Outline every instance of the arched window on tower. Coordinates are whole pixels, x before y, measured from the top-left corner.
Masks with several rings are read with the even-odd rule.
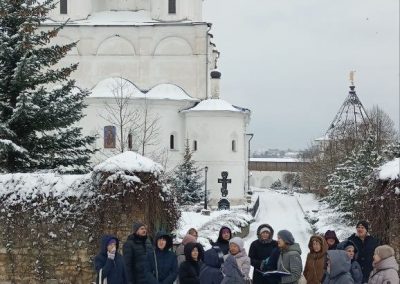
[[[193,143],[193,150],[196,151],[197,151],[198,147],[197,148],[198,145],[197,140],[194,140]]]
[[[176,14],[176,0],[168,0],[168,13],[171,14]]]
[[[231,144],[232,148],[232,151],[235,152],[237,151],[236,144],[236,140],[232,140],[232,146]]]
[[[60,0],[60,14],[66,14],[68,13],[67,0]]]
[[[175,149],[175,137],[172,133],[170,136],[170,149],[173,150]]]

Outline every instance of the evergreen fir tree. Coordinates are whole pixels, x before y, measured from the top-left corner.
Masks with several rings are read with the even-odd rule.
[[[398,141],[385,145],[382,152],[383,160],[384,158],[385,162],[390,161],[396,158],[400,158],[400,141]]]
[[[373,169],[380,165],[382,161],[382,157],[378,153],[378,146],[375,136],[371,134],[358,149],[353,150],[350,156],[342,163],[337,166],[335,172],[329,176],[328,183],[329,195],[327,199],[334,207],[345,213],[345,217],[352,218],[358,210],[362,210],[359,202],[368,191],[367,184],[368,177],[373,171]]]
[[[77,69],[77,63],[64,67],[54,67],[77,43],[72,43],[62,46],[50,44],[51,39],[55,38],[65,24],[49,29],[41,28],[41,23],[46,20],[48,12],[55,8],[58,1],[52,0],[39,1],[35,0],[0,0],[0,172],[25,172],[40,169],[53,169],[65,167],[78,171],[87,167],[90,156],[93,152],[88,146],[96,139],[90,136],[83,137],[80,128],[73,125],[82,118],[82,110],[85,106],[84,99],[89,93],[77,88],[74,80],[69,79],[70,74]]]
[[[189,146],[189,140],[186,140],[184,157],[182,162],[177,168],[174,172],[174,176],[172,179],[172,183],[177,192],[178,202],[183,205],[189,205],[193,204],[198,203],[204,199],[204,183],[202,180],[202,175],[192,159],[192,152]]]

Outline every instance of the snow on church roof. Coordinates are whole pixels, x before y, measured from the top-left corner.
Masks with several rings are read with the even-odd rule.
[[[198,99],[193,98],[188,95],[183,89],[173,84],[166,84],[166,83],[157,85],[148,91],[142,91],[138,88],[131,82],[125,79],[117,78],[109,78],[100,82],[93,88],[89,97],[94,98],[112,98],[115,96],[129,96],[140,99],[141,98],[167,100],[179,100],[198,101]]]
[[[189,109],[184,111],[184,112],[197,111],[221,111],[240,112],[245,112],[245,109],[239,108],[235,106],[234,106],[226,101],[221,99],[207,99],[202,101],[195,106]]]
[[[122,171],[135,172],[143,172],[158,173],[162,171],[162,166],[154,161],[139,154],[131,151],[127,151],[122,153],[115,156],[109,158],[98,165],[94,167],[93,172],[103,172],[114,173]]]
[[[379,179],[382,180],[392,180],[399,179],[400,175],[400,158],[395,158],[395,159],[386,163],[379,168]]]

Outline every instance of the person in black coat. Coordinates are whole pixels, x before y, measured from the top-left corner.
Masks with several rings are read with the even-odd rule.
[[[222,265],[224,262],[224,256],[222,251],[219,246],[215,246],[208,250],[204,252],[204,263],[200,271],[200,284],[220,284],[224,277],[224,276],[221,270]]]
[[[99,281],[99,273],[102,269],[102,281],[107,278],[107,284],[124,284],[128,283],[127,281],[125,267],[122,256],[118,251],[119,245],[119,241],[116,237],[109,235],[103,235],[101,242],[100,251],[98,255],[97,254],[94,261],[95,265],[95,269],[97,274],[97,278],[96,283],[100,282]]]
[[[216,242],[215,243],[211,243],[212,246],[217,246],[220,248],[224,255],[227,255],[229,252],[229,242],[232,237],[231,229],[225,226],[224,226],[220,229],[219,233],[219,236]]]
[[[153,250],[151,242],[147,236],[147,230],[144,224],[139,222],[135,222],[132,227],[133,230],[133,234],[129,235],[128,238],[123,247],[123,254],[128,282],[130,284],[139,284],[146,283],[145,267],[148,265],[147,252]]]
[[[380,241],[368,234],[369,227],[369,223],[366,221],[358,221],[356,228],[357,232],[348,238],[348,240],[352,241],[356,247],[358,253],[356,261],[360,264],[363,276],[362,284],[368,282],[369,275],[373,269],[373,257],[375,249],[380,245]]]
[[[251,264],[254,268],[253,275],[253,284],[262,284],[264,283],[269,284],[276,283],[273,278],[268,277],[264,277],[260,272],[260,270],[266,270],[266,266],[267,260],[272,254],[273,250],[277,248],[277,242],[272,239],[274,234],[274,230],[269,224],[263,224],[258,227],[257,232],[258,239],[252,242],[250,248],[249,252],[249,256],[251,260]],[[267,269],[272,270],[276,269],[276,267],[273,269]]]
[[[177,256],[170,250],[173,246],[172,237],[168,234],[164,232],[157,232],[154,244],[155,249],[148,252],[147,256],[149,265],[146,268],[146,275],[147,283],[152,284],[173,284],[177,277],[178,271]]]
[[[184,248],[185,256],[186,260],[180,265],[179,270],[179,284],[200,284],[200,280],[199,276],[201,268],[203,264],[202,262],[204,251],[202,245],[198,243],[187,243]]]

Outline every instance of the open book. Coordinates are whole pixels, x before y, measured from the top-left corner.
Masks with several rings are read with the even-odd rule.
[[[266,271],[256,270],[264,276],[273,275],[285,276],[290,275],[290,273],[285,271],[280,271],[276,270],[270,271]]]

